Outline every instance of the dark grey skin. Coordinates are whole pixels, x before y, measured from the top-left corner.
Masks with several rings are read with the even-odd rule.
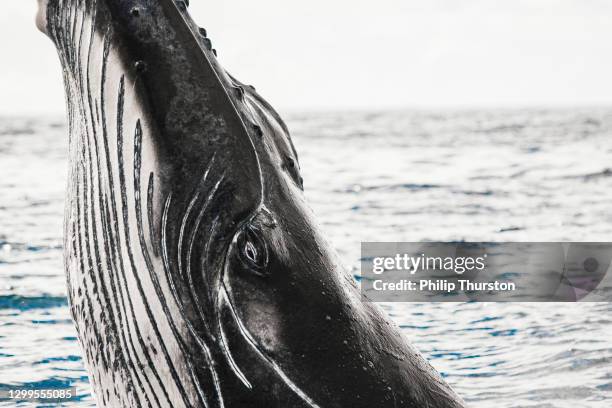
[[[304,198],[297,156],[283,120],[253,89],[235,80],[219,65],[206,34],[188,16],[186,3],[167,0],[41,0],[38,25],[56,44],[63,67],[70,129],[70,163],[65,220],[65,259],[70,305],[99,407],[265,407],[378,408],[404,407],[463,408],[463,402],[375,305],[364,301],[355,284],[320,233]]]

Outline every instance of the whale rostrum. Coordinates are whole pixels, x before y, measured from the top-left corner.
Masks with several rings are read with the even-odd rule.
[[[375,305],[364,300],[355,283],[323,237],[305,200],[298,158],[285,123],[253,87],[242,84],[222,69],[206,30],[197,26],[188,14],[188,2],[167,0],[40,0],[39,27],[55,42],[63,68],[69,127],[69,163],[64,230],[65,262],[70,306],[98,407],[319,408],[464,407],[463,402]]]

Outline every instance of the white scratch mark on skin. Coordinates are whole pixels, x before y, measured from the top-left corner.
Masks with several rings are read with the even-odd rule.
[[[221,323],[220,314],[219,317],[219,323],[221,338],[221,344],[225,355],[232,369],[237,376],[243,383],[248,389],[252,390],[253,387],[244,374],[240,369],[234,359],[228,346],[227,338],[225,332]]]
[[[244,338],[260,357],[268,363],[279,377],[284,381],[287,386],[312,408],[321,408],[285,374],[278,364],[260,350],[256,342],[246,328],[238,316],[230,300],[224,283],[219,293],[221,294],[227,303],[230,311]]]

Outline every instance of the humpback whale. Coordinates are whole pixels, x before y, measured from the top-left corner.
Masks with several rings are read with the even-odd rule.
[[[375,305],[363,299],[358,288],[320,232],[304,197],[298,157],[285,122],[254,88],[238,81],[221,67],[205,29],[198,27],[189,15],[187,0],[39,0],[38,27],[54,41],[63,69],[69,128],[69,163],[64,226],[64,257],[70,306],[98,407],[319,408],[464,407],[463,401]]]

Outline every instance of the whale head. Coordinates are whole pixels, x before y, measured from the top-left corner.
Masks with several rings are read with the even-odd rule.
[[[235,80],[221,65],[205,29],[198,27],[188,14],[188,2],[169,0],[41,0],[37,26],[55,42],[63,68],[69,125],[70,159],[65,221],[65,261],[71,307],[99,406],[290,407],[388,407],[437,400],[435,407],[455,407],[456,397],[440,378],[372,304],[363,301],[354,282],[323,237],[306,202],[298,158],[288,128],[277,113],[252,87]]]

